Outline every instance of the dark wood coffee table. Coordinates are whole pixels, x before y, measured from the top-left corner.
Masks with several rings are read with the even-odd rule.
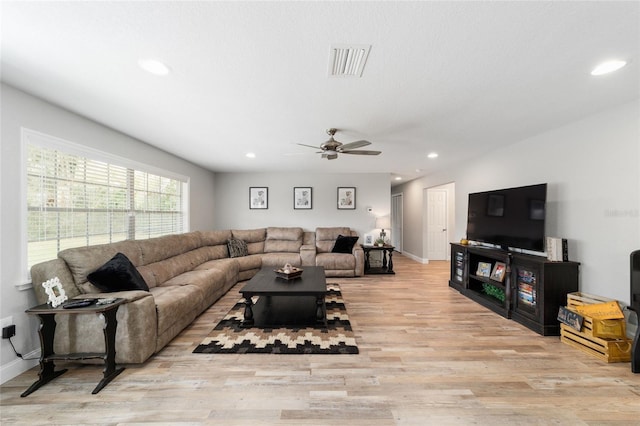
[[[300,326],[321,324],[327,326],[325,297],[327,292],[326,278],[324,268],[313,266],[304,266],[301,277],[291,280],[286,280],[276,276],[275,267],[263,267],[240,291],[245,300],[245,305],[243,327],[255,326],[260,327],[293,326]],[[258,301],[254,304],[252,297],[259,296]]]

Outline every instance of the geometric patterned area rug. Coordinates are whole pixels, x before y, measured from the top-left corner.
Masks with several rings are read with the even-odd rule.
[[[311,354],[355,354],[359,353],[345,306],[338,284],[327,284],[326,306],[328,327],[318,326],[293,327],[283,326],[268,328],[253,327],[247,328],[241,326],[244,316],[244,299],[239,300],[225,317],[195,349],[193,353],[234,353]]]

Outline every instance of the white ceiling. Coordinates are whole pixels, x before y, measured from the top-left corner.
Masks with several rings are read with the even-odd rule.
[[[457,162],[640,97],[640,2],[180,2],[2,2],[2,81],[215,171],[389,172],[406,180],[441,170]],[[329,78],[327,71],[331,44],[371,44],[372,48],[362,78]],[[327,139],[325,128],[338,127],[337,140],[346,143],[363,138],[373,142],[367,149],[384,151],[376,157],[342,155],[332,162],[295,143],[318,145]],[[167,77],[158,77],[142,71],[136,64],[140,57],[160,58],[173,70]],[[623,58],[630,63],[619,72],[599,77],[590,77],[591,68],[608,58]],[[425,156],[435,150],[441,157],[431,161]],[[256,159],[245,158],[246,152],[256,152]]]

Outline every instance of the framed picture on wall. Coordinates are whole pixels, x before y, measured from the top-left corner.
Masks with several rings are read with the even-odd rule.
[[[250,187],[250,209],[268,209],[268,187]]]
[[[294,187],[294,193],[293,195],[294,209],[312,209],[312,187]]]
[[[350,209],[355,210],[356,206],[356,187],[337,187],[337,209]]]

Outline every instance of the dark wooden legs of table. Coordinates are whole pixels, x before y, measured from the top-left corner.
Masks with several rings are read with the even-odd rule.
[[[392,258],[394,247],[388,245],[383,247],[373,246],[363,246],[364,256],[364,274],[396,274],[393,270],[393,262]],[[370,262],[370,253],[373,251],[378,251],[382,252],[382,267],[376,267],[372,268]]]
[[[125,369],[123,368],[116,368],[115,355],[115,338],[117,326],[116,313],[118,309],[114,309],[103,312],[101,315],[104,319],[105,354],[103,358],[105,362],[105,367],[103,371],[103,378],[92,392],[92,394],[96,394]]]
[[[631,369],[633,373],[640,373],[640,326],[638,326],[636,330],[636,334],[634,340],[632,341],[631,364]],[[640,318],[640,312],[636,312],[638,313],[638,318]]]
[[[388,274],[389,273],[393,273],[393,267],[392,254],[393,250],[389,250],[387,251],[388,255],[388,268],[387,268],[387,264],[386,255],[385,257],[383,253],[383,269],[386,269]]]
[[[25,397],[49,382],[67,371],[66,369],[55,371],[55,367],[54,360],[68,360],[94,358],[103,358],[105,365],[103,372],[103,377],[91,394],[96,394],[125,369],[123,368],[116,368],[115,355],[115,337],[117,325],[116,315],[117,307],[113,309],[107,310],[98,314],[104,321],[104,326],[103,330],[105,341],[105,354],[76,354],[56,355],[54,352],[54,339],[56,326],[55,317],[55,313],[39,313],[40,324],[39,333],[41,344],[41,353],[39,379],[30,386],[26,391],[21,394],[21,397]]]
[[[242,324],[243,327],[251,327],[254,323],[254,317],[252,308],[253,302],[252,297],[248,295],[243,295],[244,299],[245,297],[245,301],[244,318]]]
[[[326,305],[325,296],[318,296],[316,300],[316,322],[318,323],[322,323],[326,329],[327,326],[326,307]]]
[[[50,357],[54,355],[53,346],[56,324],[53,314],[38,314],[40,320],[39,335],[41,345],[40,372],[38,373],[39,379],[30,386],[26,391],[21,394],[21,397],[25,397],[49,382],[67,371],[66,369],[55,371],[55,366],[53,361]]]

